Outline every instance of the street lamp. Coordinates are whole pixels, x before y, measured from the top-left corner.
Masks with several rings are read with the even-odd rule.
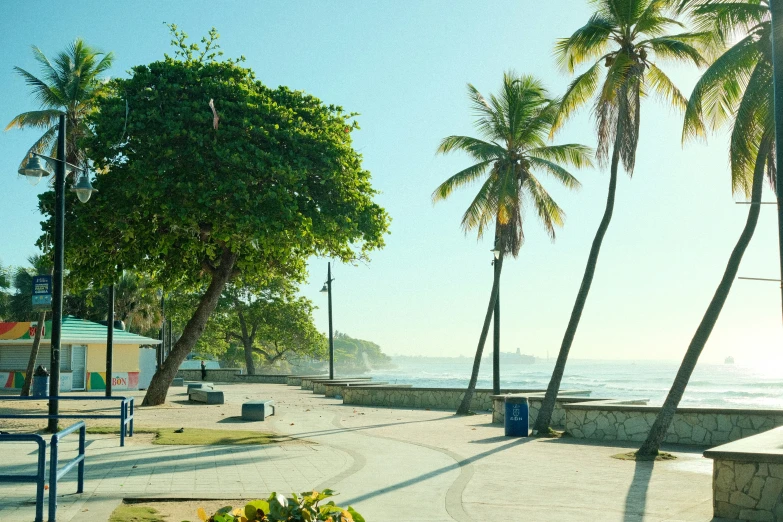
[[[328,293],[328,309],[329,331],[329,379],[334,379],[334,347],[333,338],[332,305],[332,299],[331,284],[334,279],[331,276],[331,271],[330,262],[328,262],[327,280],[321,290],[322,293]]]
[[[498,280],[498,285],[496,299],[494,308],[493,331],[493,395],[500,395],[500,306],[500,301],[499,297],[500,287]],[[497,269],[496,262],[500,259],[501,251],[496,245],[491,251],[494,258],[491,264]]]
[[[78,171],[82,173],[74,189],[81,202],[86,202],[94,190],[89,182],[87,170],[66,162],[66,127],[65,114],[61,113],[59,117],[57,144],[57,158],[51,158],[34,152],[26,163],[18,172],[37,183],[40,178],[51,174],[46,166],[54,167],[55,208],[54,217],[54,261],[52,299],[52,321],[49,396],[50,394],[48,431],[53,432],[57,431],[57,417],[59,410],[58,398],[59,393],[61,333],[62,319],[63,289],[65,199],[65,188],[66,168],[72,171]]]

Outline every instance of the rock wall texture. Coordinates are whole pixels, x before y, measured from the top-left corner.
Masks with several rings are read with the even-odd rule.
[[[379,406],[409,408],[425,408],[445,410],[457,410],[464,396],[465,388],[406,388],[391,386],[381,386],[363,387],[357,386],[344,388],[343,393],[343,404],[371,406]],[[484,389],[476,389],[471,402],[471,411],[491,411],[493,407],[492,390]],[[540,393],[542,390],[502,390],[502,393]]]
[[[783,521],[783,464],[755,462],[743,462],[727,460],[715,460],[713,474],[713,503],[715,516],[731,519],[762,521]]]
[[[664,441],[677,444],[713,446],[760,433],[783,424],[783,411],[710,408],[682,408],[677,411]],[[565,405],[566,415],[566,432],[577,438],[611,441],[644,441],[656,417],[659,407],[623,405],[618,401],[607,401],[591,404]]]
[[[240,369],[220,368],[222,369],[207,369],[207,380],[211,382],[216,382],[229,383],[233,382],[242,383],[263,383],[286,384],[287,375],[240,375]],[[201,381],[201,369],[189,370],[179,370],[177,376],[186,380]]]

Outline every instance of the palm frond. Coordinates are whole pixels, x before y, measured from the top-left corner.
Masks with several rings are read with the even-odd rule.
[[[551,128],[550,135],[550,139],[555,134],[575,111],[589,101],[593,96],[598,86],[599,78],[599,69],[601,62],[597,61],[586,71],[575,78],[568,87],[560,102],[559,110]]]
[[[37,128],[50,127],[56,123],[61,112],[57,110],[50,110],[33,111],[22,113],[13,118],[5,128],[6,131],[15,128]]]
[[[654,91],[665,101],[679,110],[685,110],[687,106],[687,100],[667,75],[654,64],[649,63],[647,73],[647,81]]]
[[[551,161],[536,157],[530,157],[529,160],[531,166],[544,170],[557,179],[566,187],[570,189],[577,189],[581,188],[581,183],[563,167]]]
[[[587,24],[575,31],[570,37],[558,40],[555,46],[555,57],[560,68],[572,73],[578,65],[591,60],[605,53],[611,36],[617,27],[612,19],[596,12],[590,19]]]
[[[467,168],[453,175],[436,188],[432,195],[433,203],[443,200],[449,197],[455,189],[470,185],[479,180],[479,178],[485,174],[486,170],[491,164],[492,160],[478,163]]]
[[[528,151],[529,156],[574,166],[579,168],[592,167],[593,165],[592,159],[594,152],[592,148],[579,144],[562,144],[560,145],[555,145],[535,148]]]

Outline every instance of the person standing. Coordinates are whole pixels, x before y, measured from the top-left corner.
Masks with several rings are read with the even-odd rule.
[[[201,362],[201,375],[202,381],[206,380],[207,373],[205,361],[203,359]]]

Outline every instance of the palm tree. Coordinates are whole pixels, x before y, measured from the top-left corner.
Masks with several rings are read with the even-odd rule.
[[[93,111],[96,100],[101,95],[104,84],[100,76],[112,66],[113,53],[105,54],[87,45],[80,39],[76,39],[65,51],[61,52],[51,62],[38,47],[33,47],[34,58],[40,64],[42,73],[39,77],[19,67],[14,68],[17,73],[23,77],[39,104],[41,109],[22,113],[13,118],[6,128],[32,128],[43,129],[44,133],[33,145],[28,152],[48,153],[54,157],[56,153],[56,138],[59,115],[64,112],[66,116],[67,132],[66,157],[68,162],[75,164],[81,163],[83,159],[76,144],[90,131],[85,122],[86,117]]]
[[[612,217],[620,162],[630,177],[633,173],[639,137],[641,100],[651,91],[676,109],[685,109],[687,100],[657,64],[664,61],[685,62],[702,65],[704,60],[697,47],[706,42],[708,35],[704,33],[669,34],[672,28],[679,29],[684,25],[674,19],[670,0],[593,0],[597,9],[588,22],[569,37],[556,42],[556,54],[561,66],[572,74],[581,63],[592,62],[589,68],[573,80],[563,98],[560,111],[552,131],[556,131],[574,111],[593,99],[597,136],[597,159],[603,164],[610,163],[610,178],[605,211],[592,244],[584,274],[546,393],[534,427],[538,433],[547,433],[569,354],[594,276],[602,243]],[[600,73],[604,69],[603,82]]]
[[[732,42],[739,35],[739,39],[708,68],[695,87],[687,107],[682,140],[706,135],[707,122],[714,128],[732,122],[729,152],[732,190],[752,199],[746,224],[731,254],[724,273],[713,297],[689,345],[668,395],[652,426],[647,438],[637,453],[638,458],[654,458],[658,452],[701,353],[717,321],[735,278],[744,253],[753,235],[759,217],[761,192],[765,173],[774,187],[775,171],[775,143],[770,8],[767,2],[755,0],[720,0],[690,3],[697,26],[711,29],[720,42]]]
[[[472,85],[468,85],[469,96],[478,118],[474,124],[482,137],[449,136],[441,142],[437,152],[444,154],[455,151],[465,151],[476,163],[448,178],[433,193],[433,202],[447,199],[455,189],[483,180],[478,192],[461,219],[465,233],[475,229],[480,239],[487,229],[494,224],[494,246],[500,253],[494,264],[493,286],[476,353],[470,382],[457,414],[467,414],[477,381],[483,349],[497,296],[503,261],[508,254],[517,257],[524,238],[523,229],[523,203],[525,199],[530,202],[552,240],[555,238],[555,227],[563,225],[564,214],[536,177],[534,171],[548,173],[569,189],[579,188],[580,184],[562,165],[579,167],[590,166],[592,151],[583,145],[571,144],[547,146],[547,139],[560,107],[559,100],[551,99],[540,81],[529,75],[518,76],[510,72],[505,74],[500,94],[486,98]]]

